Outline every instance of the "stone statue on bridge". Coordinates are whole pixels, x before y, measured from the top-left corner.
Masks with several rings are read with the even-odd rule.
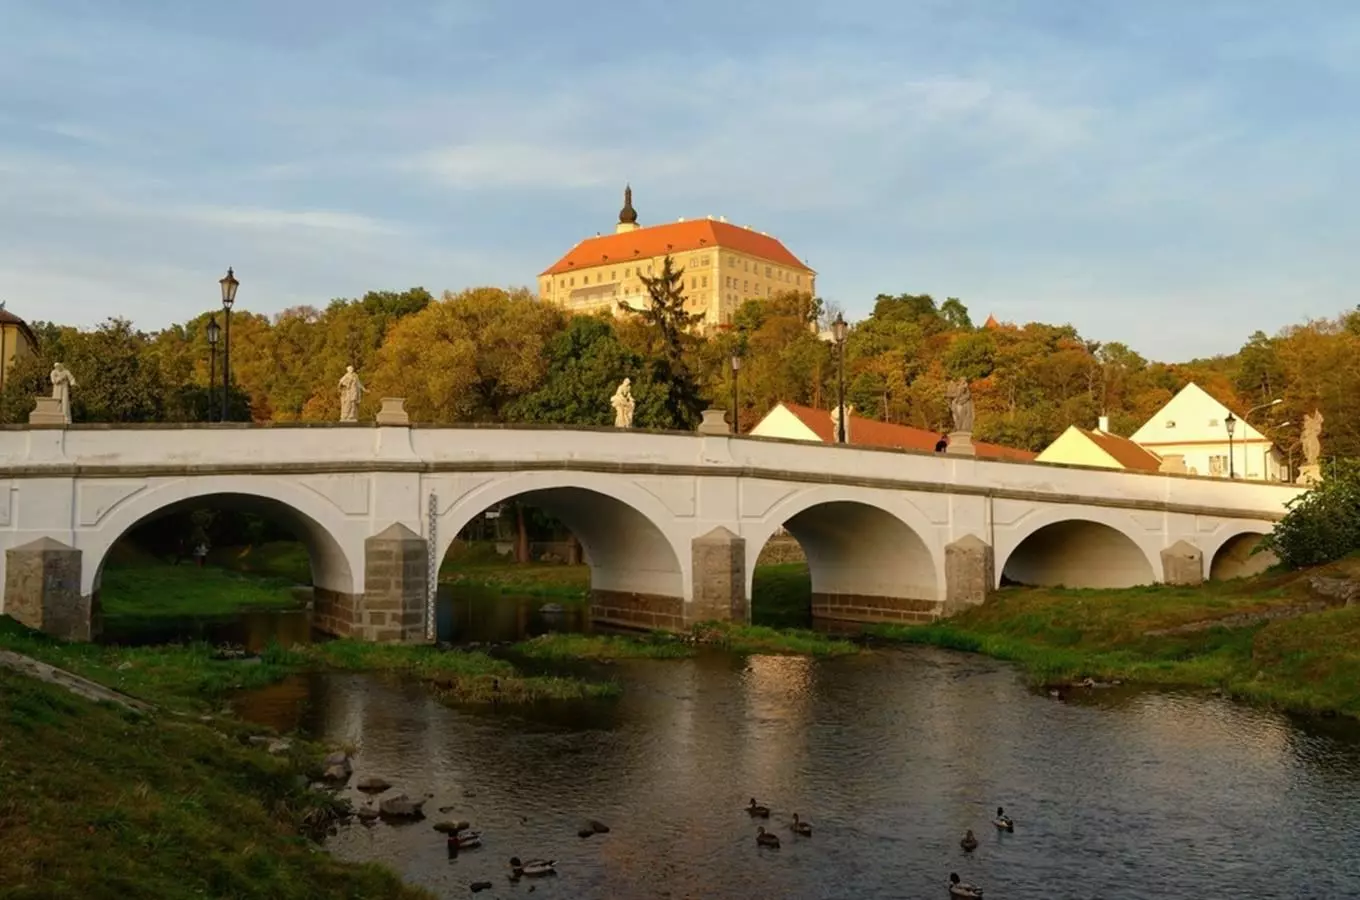
[[[1301,468],[1297,481],[1306,484],[1319,484],[1322,479],[1321,474],[1320,457],[1321,453],[1320,438],[1323,422],[1323,417],[1320,411],[1316,409],[1313,413],[1304,415],[1300,439],[1304,456],[1304,464]]]
[[[64,417],[67,424],[71,423],[71,389],[78,386],[71,372],[60,362],[55,362],[50,377],[52,385],[52,398],[58,401],[61,413]]]
[[[970,388],[966,379],[961,378],[950,383],[947,388],[946,395],[949,401],[953,423],[953,433],[971,433],[974,420],[974,407]]]
[[[631,394],[631,379],[626,377],[620,384],[611,398],[611,404],[615,412],[615,427],[624,429],[631,428],[635,409],[635,401]]]
[[[833,425],[832,436],[833,443],[840,441],[841,408],[839,405],[831,410],[832,427]],[[852,440],[851,435],[851,419],[854,409],[853,404],[846,404],[845,409],[845,417],[844,429],[845,443],[850,444]]]
[[[352,365],[346,367],[346,372],[339,381],[341,414],[339,419],[343,422],[357,422],[360,399],[365,389]]]

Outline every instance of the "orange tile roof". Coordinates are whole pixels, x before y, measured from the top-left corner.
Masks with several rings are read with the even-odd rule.
[[[849,443],[853,446],[879,447],[933,452],[941,435],[933,431],[878,421],[857,416],[852,413],[849,417]],[[825,443],[834,443],[835,437],[831,412],[790,403],[781,404],[796,416]],[[1029,451],[983,442],[973,442],[977,455],[982,458],[1022,460],[1034,460],[1038,454]]]
[[[1078,427],[1077,430],[1122,465],[1127,470],[1160,471],[1161,458],[1156,454],[1128,438],[1099,431],[1094,431]]]
[[[556,263],[539,274],[546,275],[575,271],[601,265],[720,247],[757,257],[808,273],[814,272],[795,256],[778,239],[728,223],[706,219],[697,219],[638,228],[631,231],[589,238],[579,243]]]

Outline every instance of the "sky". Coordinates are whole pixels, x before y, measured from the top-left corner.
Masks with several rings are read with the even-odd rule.
[[[1360,304],[1360,4],[1350,0],[834,0],[634,0],[571,4],[547,0],[250,0],[214,4],[171,0],[0,0],[0,300],[21,317],[88,326],[117,315],[154,330],[214,308],[227,265],[241,280],[237,307],[268,313],[379,289],[525,286],[580,239],[612,229],[628,181],[643,225],[712,214],[774,234],[818,272],[818,294],[858,318],[881,292],[960,297],[976,319],[1073,323],[1087,339],[1124,342],[1151,359],[1177,360],[1235,351],[1250,334],[1341,312]]]

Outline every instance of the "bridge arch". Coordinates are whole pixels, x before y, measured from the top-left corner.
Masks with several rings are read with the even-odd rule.
[[[104,563],[111,548],[139,523],[208,501],[219,508],[234,508],[267,516],[291,529],[308,552],[315,588],[351,595],[361,592],[364,554],[363,530],[346,527],[345,517],[338,508],[314,491],[282,478],[268,479],[221,475],[177,479],[142,489],[119,503],[94,526],[77,532],[76,545],[82,552],[82,592],[93,597],[98,590]]]
[[[1277,563],[1280,559],[1272,552],[1253,553],[1257,546],[1271,529],[1264,525],[1245,526],[1240,523],[1228,523],[1214,532],[1210,539],[1205,542],[1206,548],[1204,555],[1207,565],[1207,573],[1210,580],[1226,580],[1259,574]]]
[[[1008,534],[998,537],[995,552],[997,585],[1004,579],[1025,585],[1079,588],[1121,588],[1155,583],[1161,580],[1160,550],[1152,545],[1150,534],[1125,512],[1113,509],[1084,508],[1079,512],[1061,507],[1036,512]]]
[[[937,530],[917,507],[901,496],[821,485],[797,492],[776,504],[757,521],[743,523],[743,536],[746,540],[746,596],[752,596],[756,563],[767,542],[782,527],[795,537],[807,560],[811,581],[813,616],[819,618],[898,621],[931,618],[944,592],[943,558],[935,538]]]
[[[655,600],[655,616],[683,616],[683,599],[689,596],[690,572],[689,534],[681,541],[675,514],[657,497],[620,474],[553,471],[529,471],[496,479],[459,497],[439,518],[437,558],[442,560],[460,531],[485,509],[516,498],[541,509],[560,520],[579,540],[591,570],[591,588],[594,599],[606,609],[610,595],[627,595],[633,598],[626,606],[642,610]],[[678,625],[683,623],[659,619],[632,624]],[[605,614],[596,618],[619,618]]]

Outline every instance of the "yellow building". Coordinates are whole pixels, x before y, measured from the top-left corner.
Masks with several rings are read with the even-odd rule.
[[[14,365],[23,360],[37,355],[38,346],[36,337],[26,322],[4,309],[4,304],[0,301],[0,390],[2,390],[10,372]]]
[[[780,241],[761,232],[730,224],[724,218],[709,218],[646,226],[639,226],[630,188],[625,188],[624,202],[614,234],[584,239],[539,276],[539,297],[577,313],[617,310],[621,302],[641,309],[648,295],[640,277],[657,275],[667,254],[683,275],[684,291],[690,313],[702,315],[706,327],[730,324],[737,308],[745,301],[790,292],[815,294],[815,272],[790,252]]]
[[[1072,425],[1038,455],[1036,462],[1087,466],[1139,471],[1156,472],[1162,469],[1162,461],[1159,456],[1130,439],[1109,433],[1107,419],[1102,415],[1099,426],[1095,431]]]

